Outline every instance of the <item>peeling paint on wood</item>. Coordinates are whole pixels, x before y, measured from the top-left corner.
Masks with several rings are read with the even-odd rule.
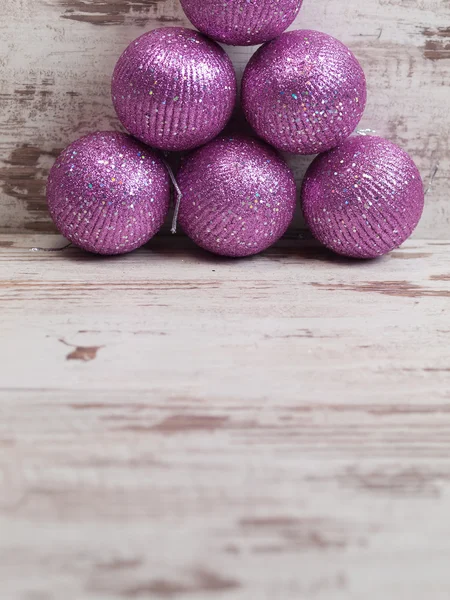
[[[429,28],[423,28],[423,34],[426,39],[424,53],[425,58],[435,61],[438,60],[450,60],[450,27],[439,27],[435,29]]]
[[[437,297],[450,298],[450,290],[444,289],[444,290],[429,288],[407,281],[365,281],[352,284],[324,284],[315,282],[310,285],[317,287],[321,287],[331,291],[344,291],[374,293],[381,294],[390,296],[416,298]],[[442,276],[435,276],[434,280],[442,280]]]
[[[194,571],[191,577],[191,582],[185,582],[162,579],[155,579],[147,582],[143,582],[127,587],[121,591],[121,595],[126,598],[146,598],[155,596],[161,598],[172,598],[202,594],[208,593],[213,594],[233,591],[241,587],[240,583],[233,578],[225,577],[214,572],[201,569]]]
[[[99,26],[112,25],[119,25],[132,24],[136,26],[144,26],[148,23],[149,19],[157,17],[157,8],[164,4],[165,0],[66,0],[61,0],[60,4],[64,11],[61,18]],[[175,18],[170,20],[178,20]]]
[[[10,155],[4,162],[4,166],[0,167],[0,182],[2,186],[3,193],[10,198],[14,198],[24,204],[30,217],[44,217],[48,211],[45,193],[46,181],[50,167],[61,149],[56,149],[46,152],[28,144],[24,144],[12,151]],[[55,230],[45,218],[44,225],[44,231]]]
[[[96,359],[98,351],[103,347],[101,346],[77,346],[70,344],[61,338],[60,342],[67,346],[75,348],[66,356],[66,360],[75,360],[85,362],[89,362]]]
[[[432,255],[430,253],[408,252],[410,253],[401,252],[397,252],[395,251],[390,254],[390,258],[406,260],[416,260],[422,258],[428,258]]]

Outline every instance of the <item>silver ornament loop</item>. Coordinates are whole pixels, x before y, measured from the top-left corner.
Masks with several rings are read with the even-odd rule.
[[[163,156],[162,160],[166,168],[174,188],[176,193],[176,197],[174,213],[172,221],[171,232],[172,234],[176,234],[177,230],[177,224],[179,211],[182,198],[183,195],[177,181],[173,171],[170,165],[167,160]]]

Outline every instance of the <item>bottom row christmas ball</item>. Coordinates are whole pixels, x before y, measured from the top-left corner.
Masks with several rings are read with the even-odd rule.
[[[326,246],[337,253],[353,258],[374,258],[385,254],[398,247],[409,238],[420,220],[424,206],[424,196],[423,185],[419,171],[409,155],[403,150],[387,140],[377,137],[352,137],[339,146],[317,157],[307,171],[302,188],[302,207],[306,221],[313,235]]]
[[[209,251],[223,256],[240,257],[256,254],[273,245],[285,232],[293,218],[296,202],[296,187],[293,174],[283,159],[268,145],[255,139],[239,135],[234,137],[220,137],[192,153],[183,164],[177,178],[182,195],[179,213],[179,221],[184,231],[196,244]]]
[[[115,132],[102,132],[85,136],[67,147],[58,158],[50,172],[47,188],[47,196],[49,211],[58,229],[69,241],[90,252],[111,255],[129,252],[143,245],[159,230],[167,215],[170,197],[170,185],[169,176],[163,163],[155,152],[127,135]]]
[[[50,173],[47,189],[48,204],[51,215],[60,232],[77,246],[94,253],[117,254],[129,252],[143,245],[159,230],[168,212],[170,193],[169,173],[161,158],[152,150],[123,133],[104,132],[86,136],[70,145],[58,158]],[[307,224],[315,237],[331,250],[349,257],[372,258],[385,254],[402,244],[411,234],[419,222],[424,206],[423,184],[418,169],[407,153],[387,140],[376,137],[354,137],[347,140],[340,146],[317,157],[307,171],[302,188],[302,207]],[[249,256],[265,250],[282,237],[293,218],[296,201],[296,187],[292,172],[275,150],[260,140],[240,135],[233,137],[220,137],[190,154],[184,161],[177,178],[182,196],[179,211],[179,221],[186,234],[201,247],[216,254],[233,257]]]

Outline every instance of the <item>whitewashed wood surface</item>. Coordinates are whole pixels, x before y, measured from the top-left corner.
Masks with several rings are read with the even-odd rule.
[[[52,229],[45,203],[45,181],[49,168],[60,150],[76,138],[93,130],[118,128],[110,97],[110,78],[115,62],[128,43],[146,30],[162,25],[188,25],[177,0],[0,0],[0,229],[47,231]],[[370,128],[404,147],[416,159],[426,185],[435,176],[428,194],[425,215],[417,231],[417,238],[450,237],[450,204],[448,200],[450,113],[450,1],[443,0],[304,0],[304,6],[294,26],[319,29],[338,37],[352,48],[364,66],[369,83],[369,100],[362,128]],[[238,70],[240,72],[254,49],[229,49]],[[299,182],[310,159],[294,158],[290,160]]]
[[[6,600],[118,600],[125,599],[266,600],[448,600],[450,593],[450,241],[411,241],[388,257],[372,262],[350,262],[333,256],[307,242],[292,239],[256,258],[236,261],[212,257],[179,238],[157,238],[146,248],[122,258],[102,259],[71,248],[58,252],[31,252],[32,247],[62,247],[62,238],[2,235],[0,239],[0,596]]]

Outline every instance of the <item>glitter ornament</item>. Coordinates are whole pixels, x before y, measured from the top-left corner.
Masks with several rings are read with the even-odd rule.
[[[186,234],[202,248],[223,256],[240,257],[256,254],[268,248],[284,234],[293,217],[296,201],[296,187],[293,175],[286,163],[274,150],[261,141],[244,136],[228,137],[223,136],[196,151],[185,160],[177,178],[182,194],[179,216],[179,222]]]
[[[60,232],[75,245],[91,252],[110,255],[129,252],[145,244],[160,228],[168,211],[170,196],[169,176],[163,163],[156,153],[127,135],[115,132],[99,132],[84,137],[71,144],[59,156],[51,170],[47,186],[47,197],[50,214]]]
[[[112,81],[112,97],[117,114],[125,128],[138,139],[154,147],[169,151],[181,151],[191,149],[210,141],[222,131],[231,116],[236,98],[236,76],[231,62],[225,51],[216,43],[197,32],[186,28],[168,27],[154,30],[143,35],[129,45],[120,58],[115,68]]]
[[[395,144],[378,137],[351,137],[340,146],[316,158],[306,173],[302,191],[302,201],[304,216],[314,236],[330,249],[345,256],[359,258],[372,258],[383,255],[400,246],[411,234],[420,220],[424,205],[424,192],[420,173],[409,155]]]
[[[317,31],[299,30],[285,33],[275,40],[261,47],[252,57],[245,71],[242,86],[242,103],[246,117],[258,135],[278,149],[298,154],[315,154],[335,147],[350,135],[358,125],[364,111],[367,93],[364,72],[355,57],[347,47],[335,38]]]
[[[294,20],[299,11],[303,0],[181,0],[182,7],[193,25],[205,34],[223,43],[238,46],[243,46],[261,44],[275,38],[288,28]]]

